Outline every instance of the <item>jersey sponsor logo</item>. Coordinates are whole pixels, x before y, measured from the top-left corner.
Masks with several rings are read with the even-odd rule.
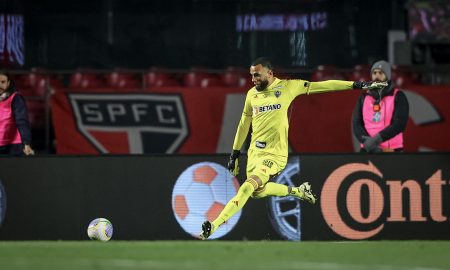
[[[256,115],[260,113],[263,113],[276,110],[280,110],[281,108],[281,104],[270,104],[272,105],[258,106],[254,106],[253,109],[253,114]]]
[[[266,146],[266,142],[256,141],[255,145],[257,148],[264,149]]]
[[[68,94],[76,120],[77,127],[89,142],[93,144],[100,153],[115,153],[119,147],[121,152],[138,153],[174,153],[188,135],[188,128],[182,101],[179,95],[156,95],[146,94],[142,95],[122,94]],[[113,139],[114,143],[110,144]]]

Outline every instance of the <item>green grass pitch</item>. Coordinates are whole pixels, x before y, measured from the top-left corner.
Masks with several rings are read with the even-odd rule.
[[[22,269],[33,270],[70,269],[97,270],[106,269],[110,270],[119,269],[167,269],[182,270],[187,269],[197,270],[208,269],[214,270],[293,269],[338,269],[353,270],[362,269],[403,270],[427,270],[450,269],[450,241],[387,241],[343,242],[299,242],[277,241],[113,241],[103,243],[92,241],[0,241],[0,270],[15,270]]]

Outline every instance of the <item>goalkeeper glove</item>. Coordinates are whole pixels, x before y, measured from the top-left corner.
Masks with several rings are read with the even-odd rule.
[[[385,87],[389,84],[386,82],[382,82],[364,81],[355,81],[353,84],[353,88],[356,89],[365,89],[369,90],[376,89],[380,89]]]
[[[239,164],[238,159],[240,155],[240,151],[238,150],[233,150],[233,152],[231,154],[227,165],[228,169],[233,176],[235,176],[239,174]]]

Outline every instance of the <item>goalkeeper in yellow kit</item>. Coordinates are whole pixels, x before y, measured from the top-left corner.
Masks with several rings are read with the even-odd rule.
[[[343,90],[377,88],[377,83],[332,80],[320,82],[311,82],[303,80],[281,80],[275,77],[272,70],[272,65],[267,58],[259,58],[251,64],[250,73],[255,87],[249,90],[246,97],[243,113],[238,126],[233,146],[233,150],[228,163],[228,168],[233,175],[237,175],[239,171],[238,160],[241,148],[252,126],[251,143],[248,151],[247,174],[247,180],[242,184],[237,193],[227,204],[223,210],[214,221],[205,221],[202,225],[201,239],[207,239],[215,230],[229,219],[244,206],[249,197],[258,198],[269,196],[293,196],[313,204],[316,202],[316,197],[312,194],[310,184],[306,182],[297,187],[292,187],[268,181],[271,177],[277,175],[285,168],[288,157],[288,134],[289,120],[287,114],[291,102],[299,95]]]

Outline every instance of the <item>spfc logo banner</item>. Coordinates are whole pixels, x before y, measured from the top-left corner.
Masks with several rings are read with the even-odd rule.
[[[198,154],[228,153],[232,146],[237,126],[242,115],[246,90],[232,87],[214,88],[154,87],[149,94],[143,90],[132,92],[128,90],[110,89],[92,89],[87,93],[79,89],[56,89],[51,98],[51,114],[57,154],[96,154],[161,153]],[[293,152],[328,153],[345,153],[359,151],[359,142],[352,140],[351,117],[359,92],[343,91],[337,93],[329,93],[299,98],[293,102],[289,131],[289,144]],[[404,134],[406,152],[427,151],[450,151],[448,140],[450,132],[449,88],[445,86],[413,85],[401,90],[407,95],[410,106],[410,117]],[[323,125],[334,132],[332,138],[323,132]],[[336,114],[336,104],[340,104],[339,114]]]
[[[73,93],[68,95],[75,119],[77,130],[101,153],[131,153],[135,154],[148,153],[174,153],[188,135],[188,127],[181,97],[177,95],[128,94],[83,94]]]

